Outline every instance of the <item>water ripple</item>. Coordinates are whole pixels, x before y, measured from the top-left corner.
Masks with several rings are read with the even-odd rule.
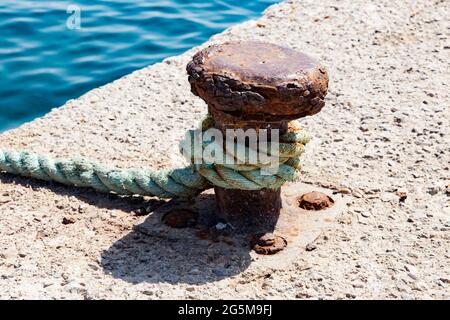
[[[225,1],[215,0],[161,0],[155,1],[135,0],[59,1],[1,0],[0,8],[0,131],[17,126],[24,122],[44,114],[54,107],[59,106],[69,99],[76,98],[92,88],[102,85],[133,71],[159,61],[168,56],[180,53],[207,40],[210,36],[238,22],[258,16],[265,7],[278,1],[274,0],[256,0],[252,1],[230,0]],[[66,24],[69,15],[67,11],[68,4],[77,3],[81,10],[81,30],[69,30]]]

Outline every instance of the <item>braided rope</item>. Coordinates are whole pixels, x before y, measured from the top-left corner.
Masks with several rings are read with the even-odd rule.
[[[36,154],[25,151],[0,150],[0,171],[16,175],[47,181],[55,181],[65,185],[81,187],[89,187],[101,192],[107,193],[112,192],[124,195],[135,195],[154,196],[162,198],[190,198],[213,186],[217,186],[228,189],[257,190],[264,188],[277,189],[287,181],[294,181],[298,179],[300,168],[299,156],[304,152],[304,146],[310,139],[308,134],[294,121],[290,123],[288,132],[280,137],[279,152],[279,160],[280,164],[276,173],[270,175],[261,173],[268,165],[263,163],[259,164],[247,164],[245,159],[241,159],[242,164],[209,163],[194,164],[191,157],[192,164],[186,167],[167,170],[153,171],[149,169],[127,169],[109,168],[92,161],[84,159],[63,159],[55,160],[43,155]],[[186,139],[181,142],[180,147],[183,151],[190,149],[190,144],[194,131],[190,130]],[[211,127],[208,117],[202,124],[202,130],[206,130]],[[207,143],[202,147],[207,147]]]

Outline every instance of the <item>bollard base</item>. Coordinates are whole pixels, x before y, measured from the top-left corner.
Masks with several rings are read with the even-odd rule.
[[[248,229],[236,229],[218,216],[214,192],[210,190],[200,195],[194,203],[171,201],[160,207],[149,215],[144,222],[136,226],[135,230],[147,235],[182,241],[189,240],[208,249],[212,243],[223,243],[229,246],[229,251],[250,254],[252,262],[263,266],[278,269],[283,269],[291,263],[299,256],[311,250],[322,233],[346,207],[346,197],[341,194],[333,194],[332,190],[300,183],[285,184],[281,189],[282,207],[278,218],[271,231],[275,239],[282,239],[286,242],[279,251],[281,241],[275,242],[276,248],[266,250],[259,240],[255,242],[255,236],[267,233],[267,226],[257,227],[252,227]],[[334,202],[331,207],[320,210],[306,210],[299,207],[299,200],[302,195],[313,191],[321,192],[330,197]],[[162,222],[169,212],[180,212],[184,210],[188,210],[196,213],[197,217],[196,224],[185,228],[171,228]],[[256,243],[258,247],[252,250]]]
[[[236,232],[243,233],[259,232],[262,233],[269,233],[273,232],[279,218],[282,209],[281,190],[262,189],[258,191],[231,190],[215,187],[215,193],[217,208],[215,214],[220,218],[227,222]]]

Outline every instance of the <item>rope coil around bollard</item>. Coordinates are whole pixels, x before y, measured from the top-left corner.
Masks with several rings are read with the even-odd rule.
[[[129,195],[155,196],[161,198],[191,198],[214,186],[218,186],[227,189],[254,190],[260,190],[264,188],[276,189],[288,181],[295,181],[299,178],[300,166],[299,156],[304,152],[304,147],[310,140],[309,134],[299,126],[298,121],[290,121],[287,132],[279,137],[278,157],[279,165],[276,172],[272,174],[262,173],[268,163],[247,163],[242,159],[231,164],[223,163],[194,163],[194,159],[190,156],[191,165],[182,168],[154,171],[150,169],[126,169],[110,168],[86,159],[53,159],[45,155],[36,154],[26,151],[17,151],[0,149],[0,171],[15,175],[47,181],[53,181],[70,186],[93,188],[99,192]],[[195,130],[190,130],[180,145],[180,149],[189,155]],[[211,121],[208,117],[202,122],[201,131],[203,132],[211,128]],[[202,148],[206,148],[211,142],[202,144]]]

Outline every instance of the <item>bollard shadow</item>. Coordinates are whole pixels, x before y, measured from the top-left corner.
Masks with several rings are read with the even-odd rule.
[[[232,238],[222,237],[211,239],[199,238],[198,234],[205,230],[204,225],[200,224],[193,228],[179,229],[172,229],[164,226],[160,217],[152,213],[147,217],[142,225],[147,225],[147,231],[139,225],[123,237],[115,242],[101,254],[101,266],[105,273],[113,277],[133,284],[144,283],[170,283],[202,284],[213,282],[240,274],[249,267],[251,261],[249,240],[241,237]],[[36,190],[43,189],[48,189],[61,196],[74,197],[84,203],[101,208],[122,210],[129,213],[138,214],[143,210],[157,212],[168,201],[150,198],[123,196],[99,193],[91,189],[66,186],[58,183],[42,181],[1,173],[0,180],[2,184],[19,185]],[[203,194],[197,198],[204,210],[210,213],[214,200],[213,195]],[[149,231],[148,227],[163,227],[155,233]],[[164,233],[164,228],[171,229]]]
[[[198,225],[194,228],[176,229],[163,227],[159,230],[149,230],[148,227],[161,223],[159,214],[151,214],[143,224],[135,227],[133,231],[117,241],[109,248],[102,253],[101,260],[101,265],[106,273],[114,277],[133,284],[144,283],[164,283],[175,284],[179,283],[192,284],[202,284],[214,282],[240,274],[249,267],[252,260],[250,253],[250,247],[247,239],[237,236],[230,237],[222,236],[212,239],[205,239],[199,235],[205,231],[205,225]],[[213,195],[201,195],[197,201],[204,204],[214,202]]]

